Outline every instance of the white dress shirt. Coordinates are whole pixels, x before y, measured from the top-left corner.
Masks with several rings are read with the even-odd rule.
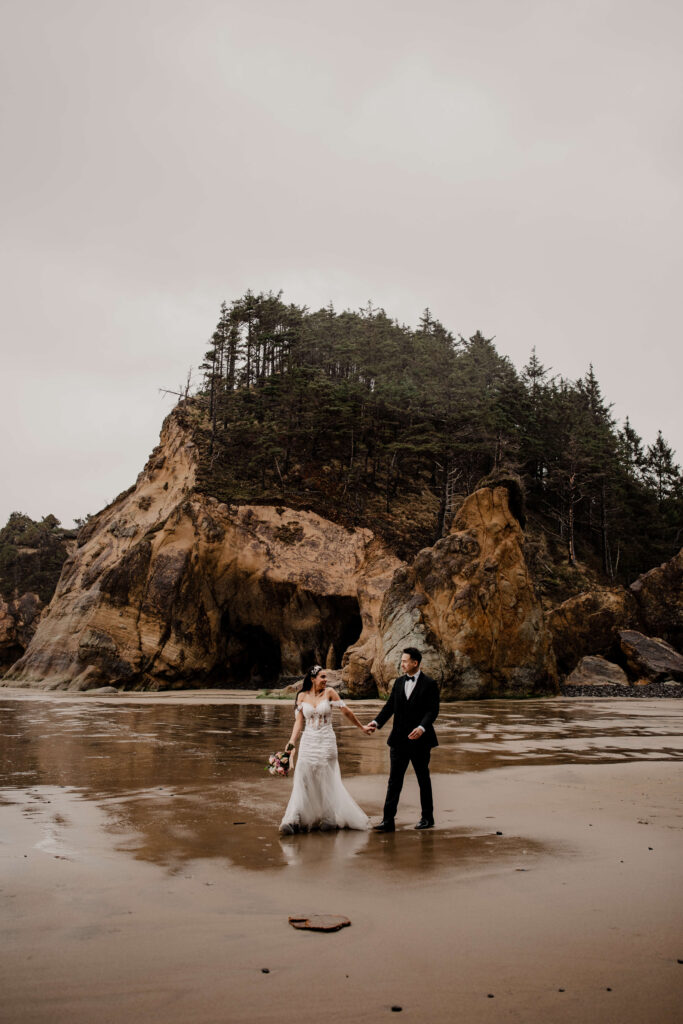
[[[419,669],[412,678],[408,678],[405,683],[405,697],[409,699],[416,685],[420,673]]]
[[[412,678],[407,678],[404,686],[404,690],[406,698],[409,699],[416,685],[421,670],[419,668]],[[419,728],[423,734],[426,729],[420,725],[415,728]],[[369,725],[378,725],[374,719]]]

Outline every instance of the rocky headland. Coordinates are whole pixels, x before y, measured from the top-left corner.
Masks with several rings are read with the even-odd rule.
[[[0,646],[6,662],[5,684],[87,692],[110,685],[126,691],[222,686],[269,689],[294,683],[312,661],[330,668],[345,694],[359,697],[384,696],[391,690],[402,648],[414,644],[424,652],[424,669],[439,679],[444,699],[507,697],[562,693],[679,694],[683,671],[680,649],[683,622],[682,555],[641,577],[629,588],[589,584],[585,590],[551,606],[541,596],[530,565],[518,484],[508,479],[490,480],[462,499],[441,537],[411,558],[401,558],[395,545],[365,525],[351,527],[306,508],[281,503],[222,502],[201,487],[205,458],[196,429],[196,406],[184,401],[165,419],[159,443],[133,486],[83,526],[65,562],[49,608],[30,595],[0,605]]]

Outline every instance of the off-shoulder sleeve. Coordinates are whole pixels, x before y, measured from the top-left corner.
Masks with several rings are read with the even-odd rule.
[[[346,705],[344,701],[340,699],[341,700],[334,701],[330,701],[332,707],[342,708],[346,707]]]
[[[297,703],[295,706],[295,716],[299,713],[303,713],[303,707],[301,703]]]

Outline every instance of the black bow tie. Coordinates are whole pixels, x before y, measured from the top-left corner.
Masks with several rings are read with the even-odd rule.
[[[406,678],[406,681],[412,681],[414,682],[416,677],[408,675]]]

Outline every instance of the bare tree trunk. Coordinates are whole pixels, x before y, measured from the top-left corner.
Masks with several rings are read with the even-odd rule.
[[[608,523],[607,514],[606,485],[604,479],[601,486],[601,540],[602,550],[603,568],[606,574],[612,579],[613,578],[609,548]]]
[[[570,497],[569,503],[568,520],[568,532],[567,539],[569,559],[572,565],[576,565],[576,561],[574,541],[574,503],[572,498]]]

